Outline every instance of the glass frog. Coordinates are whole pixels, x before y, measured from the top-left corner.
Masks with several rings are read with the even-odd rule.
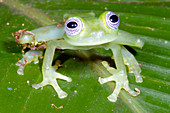
[[[135,88],[136,92],[129,87],[129,82],[127,76],[127,72],[126,67],[127,65],[129,73],[134,73],[136,80],[136,82],[140,83],[143,81],[140,74],[141,70],[138,63],[134,57],[123,45],[133,46],[137,47],[142,48],[144,44],[137,36],[121,30],[118,30],[119,22],[119,16],[114,13],[115,12],[107,11],[103,13],[97,18],[94,13],[77,14],[65,14],[64,17],[65,21],[56,25],[53,25],[39,28],[31,31],[28,31],[25,29],[12,34],[16,39],[19,44],[23,45],[23,49],[30,48],[30,50],[24,54],[22,59],[15,64],[20,67],[17,72],[20,76],[24,74],[24,66],[34,61],[34,63],[38,63],[38,58],[42,56],[42,49],[46,49],[45,54],[43,60],[42,71],[43,79],[42,83],[31,85],[36,89],[40,88],[44,86],[49,85],[53,86],[53,87],[57,93],[59,98],[63,98],[67,97],[67,93],[62,90],[57,83],[57,79],[67,80],[65,81],[70,82],[73,80],[71,78],[61,74],[56,71],[56,67],[52,67],[53,57],[56,49],[60,49],[65,50],[63,49],[78,50],[87,50],[97,48],[103,48],[106,50],[112,50],[112,58],[115,62],[116,67],[110,67],[107,61],[103,61],[102,64],[111,75],[109,77],[103,78],[99,77],[98,82],[102,84],[109,82],[114,81],[116,84],[115,88],[112,94],[108,96],[108,100],[112,102],[116,102],[118,95],[122,89],[126,90],[131,96],[136,96],[140,94],[140,89]]]

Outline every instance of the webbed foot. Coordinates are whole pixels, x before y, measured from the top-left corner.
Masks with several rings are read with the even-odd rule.
[[[140,91],[139,90],[135,88],[135,90],[138,92],[136,92],[131,89],[130,89],[129,85],[129,81],[128,81],[126,72],[122,70],[117,70],[114,68],[109,66],[107,62],[105,61],[102,62],[102,63],[105,68],[112,74],[112,76],[104,78],[99,77],[99,80],[98,80],[100,84],[103,84],[111,81],[115,81],[116,82],[116,86],[113,92],[110,96],[107,97],[109,101],[110,100],[112,102],[116,102],[118,95],[119,94],[121,89],[125,89],[130,95],[135,96],[139,95],[140,93]]]
[[[20,75],[24,75],[24,69],[25,65],[26,65],[32,62],[33,60],[35,65],[36,64],[39,63],[39,62],[38,58],[41,57],[39,58],[43,58],[42,54],[44,53],[40,50],[31,50],[27,52],[26,52],[23,58],[16,63],[17,67],[18,65],[19,67],[17,71],[18,74]]]
[[[32,85],[32,88],[33,86],[36,90],[37,89],[44,86],[48,85],[52,85],[57,93],[59,97],[59,98],[63,98],[67,97],[68,94],[61,89],[58,84],[56,79],[60,79],[65,80],[68,82],[71,82],[72,80],[71,78],[56,72],[55,73],[55,68],[53,67],[50,68],[45,70],[43,74],[43,81],[41,83]]]

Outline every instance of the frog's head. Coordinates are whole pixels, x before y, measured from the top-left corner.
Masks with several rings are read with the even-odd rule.
[[[115,13],[108,11],[106,11],[99,16],[99,18],[90,17],[86,17],[86,18],[76,16],[68,18],[66,22],[65,23],[65,31],[66,33],[64,37],[67,42],[72,45],[79,46],[87,46],[98,45],[110,42],[115,40],[116,39],[118,34],[119,18]]]

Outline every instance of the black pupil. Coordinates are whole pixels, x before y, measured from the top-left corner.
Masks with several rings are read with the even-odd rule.
[[[67,25],[68,28],[75,28],[79,25],[75,22],[69,22]]]
[[[113,16],[109,16],[111,17],[109,18],[112,23],[114,23],[118,21],[118,16],[116,15],[111,15]]]

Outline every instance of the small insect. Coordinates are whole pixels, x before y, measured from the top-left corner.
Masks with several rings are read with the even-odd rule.
[[[67,97],[67,93],[62,90],[57,83],[57,79],[67,80],[65,81],[70,82],[73,80],[71,78],[61,74],[61,73],[56,72],[56,67],[53,67],[52,64],[53,59],[56,48],[64,50],[64,49],[77,50],[85,50],[99,48],[103,48],[107,50],[110,49],[114,55],[111,57],[115,62],[117,68],[110,67],[107,61],[103,61],[102,64],[108,71],[111,75],[110,77],[104,78],[99,77],[98,82],[102,84],[109,82],[114,81],[116,84],[115,88],[112,94],[108,96],[108,100],[112,102],[116,102],[118,95],[122,89],[126,90],[131,96],[136,96],[140,94],[140,89],[135,88],[136,92],[129,87],[129,82],[127,77],[127,73],[126,66],[128,67],[130,73],[135,74],[136,82],[140,83],[143,82],[142,78],[140,74],[141,70],[138,63],[134,57],[123,45],[133,46],[137,47],[142,48],[144,44],[144,42],[140,40],[137,36],[121,30],[118,30],[119,24],[119,19],[118,15],[110,11],[106,11],[97,18],[94,13],[76,14],[78,15],[72,14],[64,14],[65,21],[56,25],[53,25],[39,28],[31,31],[26,31],[28,29],[20,30],[12,35],[16,38],[16,40],[19,44],[23,45],[23,49],[30,48],[30,50],[24,54],[24,49],[23,52],[23,58],[16,63],[17,66],[19,66],[18,72],[19,76],[24,74],[24,69],[25,65],[30,63],[34,60],[34,63],[38,63],[38,58],[41,57],[42,59],[42,49],[46,49],[45,54],[43,61],[42,70],[43,80],[41,83],[32,85],[35,89],[48,85],[52,85],[57,93],[59,98],[63,98]]]

